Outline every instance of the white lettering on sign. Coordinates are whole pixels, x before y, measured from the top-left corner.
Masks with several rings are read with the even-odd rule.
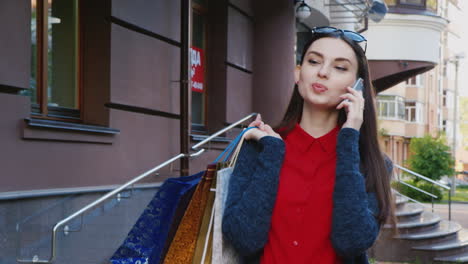
[[[201,90],[203,90],[203,83],[197,82],[193,82],[192,84],[193,88]]]
[[[196,50],[192,49],[191,50],[191,61],[192,67],[200,66],[201,64],[200,56],[200,52]]]
[[[204,64],[203,60],[204,58],[204,54],[202,49],[195,47],[191,47],[190,52],[191,69],[190,70],[191,81],[192,83],[191,90],[193,91],[202,93],[203,92],[204,80]]]

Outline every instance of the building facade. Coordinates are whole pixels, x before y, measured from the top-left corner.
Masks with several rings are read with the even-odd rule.
[[[439,47],[441,33],[448,22],[439,15],[439,1],[386,1],[390,9],[384,20],[376,24],[367,15],[373,1],[305,0],[311,14],[305,19],[296,19],[296,11],[302,1],[264,0],[185,0],[178,1],[150,0],[133,1],[119,0],[72,0],[68,1],[36,0],[27,1],[5,0],[0,2],[0,117],[0,156],[2,171],[0,189],[0,224],[6,228],[0,229],[0,263],[14,263],[15,259],[46,259],[51,256],[50,232],[53,225],[106,192],[145,172],[180,153],[192,152],[190,148],[211,134],[253,112],[261,113],[266,123],[279,123],[294,85],[293,71],[303,39],[296,33],[308,31],[315,26],[329,25],[362,32],[369,39],[367,53],[376,90],[389,101],[385,114],[396,113],[395,120],[381,120],[381,127],[386,129],[386,151],[401,165],[409,138],[427,133],[435,133],[440,125],[436,101],[440,103],[442,97],[432,96],[441,86],[425,84],[438,82],[441,53]],[[67,227],[72,230],[82,227],[79,233],[60,232],[56,263],[101,263],[113,253],[164,178],[198,172],[217,156],[237,130],[219,136],[205,146],[208,151],[199,157],[175,162],[153,174],[131,192],[127,192],[91,211],[79,221],[73,221]]]
[[[454,74],[455,71],[446,69],[447,48],[453,45],[446,42],[448,34],[456,34],[450,29],[452,25],[448,19],[449,15],[446,10],[451,6],[456,5],[455,1],[396,1],[385,1],[389,7],[389,13],[382,22],[371,27],[368,37],[370,41],[377,40],[379,48],[369,51],[369,60],[382,65],[387,64],[386,70],[393,68],[394,73],[381,82],[387,87],[378,94],[379,122],[382,148],[396,164],[403,165],[410,154],[409,147],[412,138],[421,137],[427,134],[435,137],[441,132],[452,136],[452,128],[454,95],[446,85],[448,81],[447,73]],[[375,68],[376,72],[374,78],[379,74]]]
[[[0,263],[15,263],[16,259],[47,259],[51,257],[51,229],[56,223],[109,191],[180,153],[190,153],[190,147],[211,134],[253,112],[261,113],[265,121],[272,124],[279,122],[292,90],[296,51],[296,31],[305,31],[315,26],[334,25],[356,30],[367,30],[363,10],[369,1],[355,1],[351,5],[333,1],[306,1],[311,7],[312,16],[300,21],[296,19],[296,8],[302,3],[294,1],[213,0],[149,1],[104,0],[100,1],[82,0],[61,1],[45,0],[0,0],[0,103],[2,124],[0,128],[1,163],[0,206]],[[115,250],[163,180],[168,177],[199,172],[220,153],[238,129],[218,137],[205,146],[209,150],[199,157],[175,162],[154,173],[132,189],[104,202],[66,225],[57,235],[55,263],[103,263]],[[350,20],[342,19],[341,15],[349,16]]]

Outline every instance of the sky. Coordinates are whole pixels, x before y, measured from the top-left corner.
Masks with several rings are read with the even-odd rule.
[[[465,55],[465,59],[461,60],[460,64],[459,73],[459,96],[468,96],[468,31],[467,27],[468,23],[468,0],[458,0],[461,10],[454,19],[457,19],[456,23],[460,25],[459,29],[461,45],[460,46],[461,50]]]

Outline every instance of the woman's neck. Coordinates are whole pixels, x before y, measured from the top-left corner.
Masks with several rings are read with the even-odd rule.
[[[334,111],[330,111],[329,109],[314,109],[306,104],[304,104],[301,121],[300,120],[300,125],[302,129],[315,138],[321,137],[329,132],[336,127],[338,120],[339,110]]]

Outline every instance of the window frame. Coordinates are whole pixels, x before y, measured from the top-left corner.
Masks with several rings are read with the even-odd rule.
[[[404,3],[403,4],[401,0],[394,0],[390,1],[385,1],[386,4],[390,7],[399,7],[408,9],[427,10],[436,13],[438,8],[438,4],[436,1],[435,5],[435,8],[432,8],[432,5],[428,5],[427,2],[431,0],[422,0],[422,4],[418,4]],[[387,2],[391,2],[392,3],[387,3]]]
[[[82,67],[83,63],[82,58],[82,24],[81,9],[82,1],[77,0],[77,13],[76,28],[77,32],[76,65],[76,73],[77,79],[76,83],[77,109],[60,106],[50,106],[48,99],[48,40],[48,25],[48,13],[50,5],[48,0],[36,0],[36,61],[36,93],[37,95],[36,102],[31,102],[31,114],[33,118],[80,123],[83,119],[82,112],[83,106]]]
[[[196,13],[201,16],[204,16],[205,20],[204,27],[204,34],[203,39],[204,45],[203,60],[205,64],[204,67],[204,77],[203,104],[202,123],[193,123],[193,117],[190,121],[191,125],[191,133],[198,134],[204,134],[207,132],[208,106],[209,89],[208,80],[208,72],[207,68],[208,64],[206,53],[208,49],[208,29],[207,25],[208,13],[208,8],[198,3],[194,2],[192,5],[192,14]],[[190,91],[191,105],[193,105],[192,96],[192,91]],[[190,110],[192,117],[193,111],[192,113],[192,106]],[[193,14],[191,19],[193,20]],[[192,22],[192,28],[193,26],[193,21]],[[193,44],[191,42],[191,47]]]
[[[423,85],[423,76],[420,74],[413,76],[409,78],[406,80],[406,84],[407,86],[418,87],[422,87]]]
[[[426,7],[426,1],[428,0],[421,0],[421,4],[407,3],[402,3],[402,0],[398,0],[398,3],[403,6],[408,6],[420,8],[418,7]]]
[[[406,119],[405,107],[403,97],[394,95],[380,95],[377,97],[378,111],[378,117],[384,119],[388,120],[392,120],[405,121]],[[383,105],[386,105],[385,109],[386,109],[385,114],[383,113],[384,109]],[[389,110],[393,109],[393,111]],[[401,115],[400,111],[402,111]]]
[[[405,101],[405,118],[408,123],[413,123],[420,124],[424,123],[423,116],[423,104],[417,101]],[[408,105],[410,104],[415,104],[413,105]],[[414,121],[412,119],[413,117]]]

